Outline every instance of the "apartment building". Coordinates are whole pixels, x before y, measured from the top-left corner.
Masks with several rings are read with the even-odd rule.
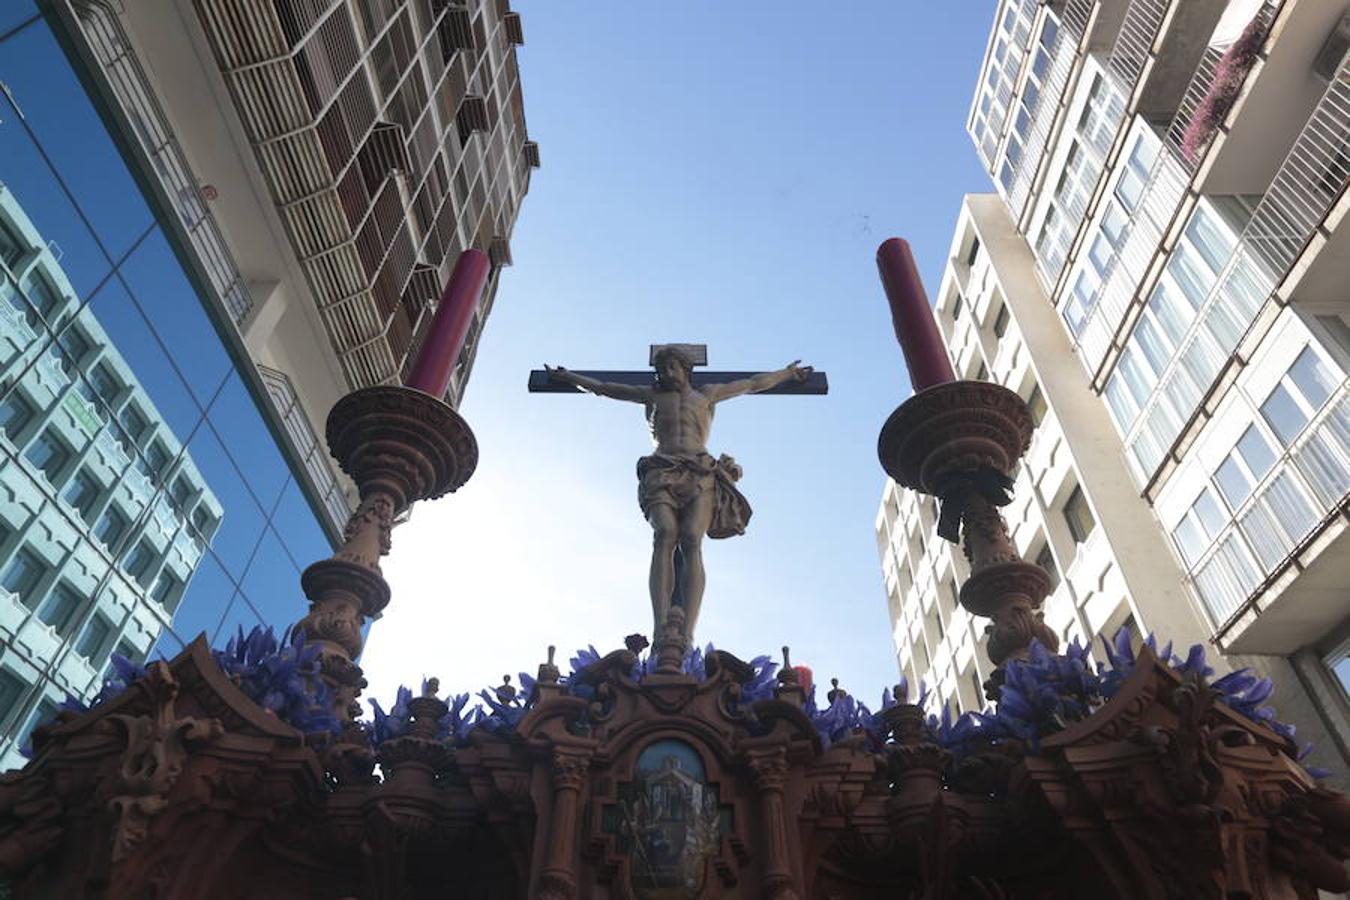
[[[1344,294],[1350,173],[1350,5],[1340,1],[1073,0],[1047,4],[1007,0],[999,5],[968,127],[998,193],[966,197],[934,310],[960,376],[995,380],[1023,393],[1038,423],[1007,517],[1022,554],[1048,568],[1056,585],[1045,618],[1065,640],[1112,632],[1121,625],[1218,648],[1229,666],[1252,665],[1276,677],[1276,707],[1318,743],[1321,763],[1344,772],[1347,759],[1350,622],[1347,514],[1350,510],[1350,302]],[[964,708],[983,703],[975,689],[985,664],[977,631],[955,603],[953,587],[965,577],[964,562],[932,534],[933,509],[890,484],[876,522],[900,665],[911,678],[925,677]]]

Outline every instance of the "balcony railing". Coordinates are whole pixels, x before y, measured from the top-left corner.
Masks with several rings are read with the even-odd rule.
[[[1015,217],[1019,217],[1029,195],[1037,171],[1048,147],[1050,131],[1059,111],[1059,105],[1078,54],[1078,50],[1095,5],[1095,0],[1070,0],[1060,15],[1059,29],[1049,51],[1051,64],[1035,103],[1030,112],[1032,123],[1023,146],[1023,156],[1017,169],[1009,195],[1009,202]]]
[[[1137,81],[1151,53],[1153,45],[1170,4],[1169,0],[1133,0],[1127,10],[1119,33],[1108,62],[1108,68],[1119,81],[1128,96]]]
[[[109,5],[93,0],[70,0],[85,40],[100,65],[112,91],[133,126],[142,150],[150,160],[200,262],[219,302],[237,327],[244,319],[251,308],[251,298],[244,280],[236,268],[218,225],[202,200],[198,179],[190,168],[118,19]]]
[[[1222,630],[1270,580],[1284,570],[1291,558],[1350,497],[1350,388],[1344,387],[1326,404],[1237,511],[1229,525],[1217,537],[1211,548],[1200,556],[1191,574],[1193,585],[1217,630]]]
[[[1350,183],[1350,164],[1345,149],[1350,141],[1350,57],[1346,58],[1278,171],[1268,191],[1256,207],[1233,252],[1168,365],[1153,388],[1126,441],[1128,454],[1144,482],[1149,480],[1242,339],[1250,323]]]
[[[259,371],[273,404],[296,454],[301,461],[336,533],[341,533],[351,512],[351,508],[340,486],[328,465],[326,453],[299,403],[299,399],[288,377],[282,372],[259,365]]]
[[[1217,64],[1223,53],[1222,49],[1211,48],[1206,50],[1185,91],[1177,112],[1165,133],[1164,152],[1159,152],[1142,190],[1140,202],[1132,215],[1122,247],[1108,261],[1100,287],[1075,338],[1084,364],[1090,376],[1097,376],[1137,295],[1137,289],[1182,199],[1200,158],[1199,154],[1185,155],[1181,149],[1187,127],[1214,82]],[[1267,30],[1282,6],[1284,0],[1266,0],[1255,15]]]

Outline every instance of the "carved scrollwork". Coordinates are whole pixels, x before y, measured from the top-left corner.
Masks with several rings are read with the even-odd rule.
[[[112,857],[114,862],[120,862],[146,837],[153,818],[168,805],[168,795],[178,780],[192,748],[215,740],[225,731],[219,720],[177,716],[174,707],[180,685],[164,662],[156,662],[150,666],[149,675],[136,685],[148,695],[154,707],[149,714],[137,716],[118,714],[108,716],[104,721],[123,731],[126,742],[117,773],[111,785],[108,806],[116,818]]]

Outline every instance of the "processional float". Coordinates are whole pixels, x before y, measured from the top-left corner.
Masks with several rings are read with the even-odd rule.
[[[654,645],[637,633],[611,653],[580,651],[565,674],[551,650],[535,674],[484,692],[472,711],[467,693],[442,699],[434,679],[362,721],[361,630],[391,599],[379,567],[394,521],[408,506],[458,489],[478,459],[473,433],[442,398],[489,267],[475,250],[460,258],[408,385],[360,389],[337,403],[327,421],[328,446],[361,493],[339,551],[302,574],[309,610],[283,640],[258,630],[214,651],[200,637],[176,658],[137,668],[124,661],[92,708],[68,710],[35,732],[32,762],[0,778],[0,881],[14,897],[195,898],[651,898],[983,898],[1308,898],[1349,888],[1350,800],[1320,786],[1299,764],[1292,736],[1260,705],[1270,686],[1242,672],[1212,680],[1202,658],[1117,640],[1099,666],[1076,643],[1061,654],[1039,611],[1050,585],[1044,571],[1018,557],[999,511],[1034,427],[1023,400],[998,385],[954,379],[907,245],[892,238],[877,259],[916,393],[885,422],[878,446],[883,467],[902,486],[940,499],[940,534],[962,543],[972,568],[959,602],[989,622],[990,710],[956,719],[931,714],[902,682],[872,711],[837,685],[818,705],[809,670],[776,661],[690,647],[698,581],[688,560],[722,498],[730,534],[749,516],[727,489],[737,470],[705,450],[706,422],[693,445],[669,438],[640,470],[640,497],[657,535],[674,524],[675,548],[653,555]],[[531,376],[536,389],[590,388],[642,402],[654,418],[722,399],[728,389],[823,392],[823,375],[794,365],[774,374],[692,379],[688,350],[664,355],[679,398],[659,398],[655,379],[544,371]]]

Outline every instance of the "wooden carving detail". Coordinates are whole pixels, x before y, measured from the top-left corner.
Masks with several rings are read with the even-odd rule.
[[[110,714],[104,721],[122,732],[125,744],[117,771],[110,788],[112,795],[107,803],[115,822],[112,838],[113,863],[121,862],[147,836],[152,819],[168,806],[170,793],[177,782],[192,749],[219,738],[224,730],[220,720],[178,716],[175,711],[175,701],[179,693],[180,684],[164,662],[150,665],[149,676],[137,684],[137,688],[145,692],[152,704],[151,713],[139,715]]]

